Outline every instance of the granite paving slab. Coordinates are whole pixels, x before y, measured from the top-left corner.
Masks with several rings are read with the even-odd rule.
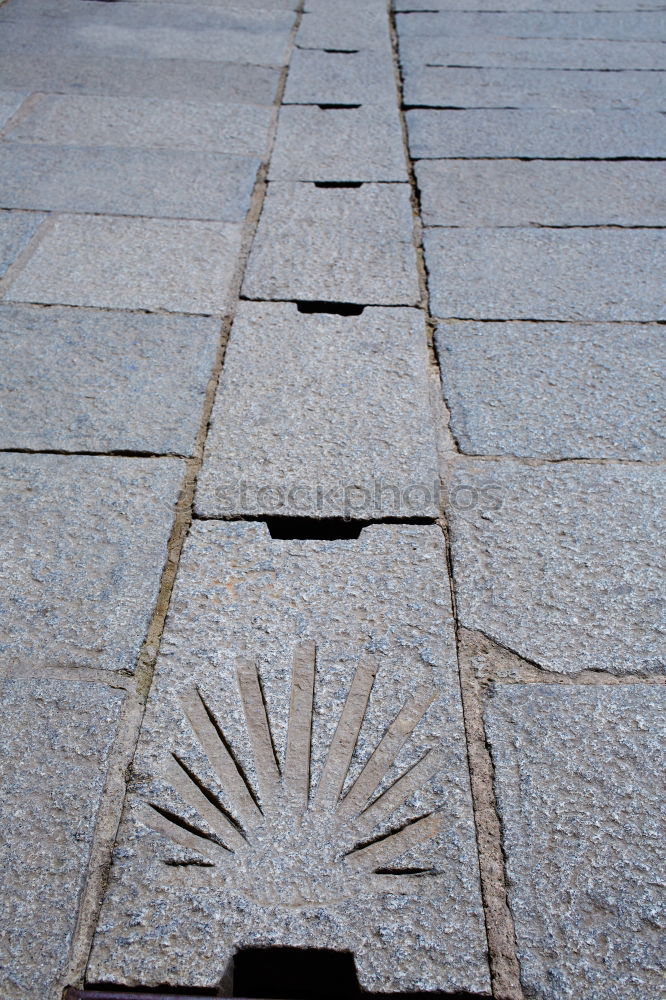
[[[420,299],[413,242],[413,223],[409,184],[364,184],[359,188],[328,189],[309,184],[277,182],[270,185],[245,275],[242,292],[245,298],[323,301],[386,305],[415,305]]]
[[[563,675],[587,669],[614,674],[636,673],[663,674],[666,668],[662,586],[665,564],[663,544],[664,478],[661,467],[635,464],[549,463],[529,466],[514,460],[459,459],[448,469],[449,511],[453,565],[459,620],[462,626],[477,630],[526,659]]]
[[[487,733],[495,769],[495,780],[509,880],[509,897],[515,923],[522,980],[527,994],[547,1000],[657,1000],[663,993],[666,965],[662,944],[665,921],[663,847],[666,820],[664,774],[666,689],[657,685],[598,686],[538,685],[500,685],[486,712]]]
[[[411,155],[415,158],[465,157],[598,158],[666,158],[666,117],[660,113],[613,110],[609,111],[589,110],[570,111],[507,109],[442,110],[420,109],[406,112]]]
[[[2,723],[0,741],[0,784],[3,806],[3,821],[0,830],[0,916],[4,930],[0,947],[0,987],[4,1000],[24,1000],[28,997],[59,1000],[77,917],[78,904],[87,876],[93,835],[125,693],[99,685],[42,677],[6,679],[1,686]]]
[[[242,0],[242,6],[239,0],[197,0],[197,5],[202,6],[209,6],[224,9],[254,9],[270,11],[281,10],[295,10],[298,6],[298,0]],[[124,2],[161,3],[171,5],[174,0],[120,0]]]
[[[242,225],[235,224],[159,219],[140,219],[80,215],[58,217],[54,226],[43,239],[26,266],[11,284],[6,298],[11,301],[209,314],[225,312],[240,247]]]
[[[666,10],[636,11],[629,10],[608,12],[586,11],[546,11],[504,12],[499,10],[491,12],[476,11],[471,8],[463,12],[397,14],[397,29],[400,37],[419,36],[448,38],[452,36],[493,36],[497,38],[536,38],[586,40],[650,41],[666,37]]]
[[[653,162],[473,160],[460,161],[424,160],[416,163],[415,170],[420,192],[422,217],[426,226],[523,226],[533,224],[549,226],[662,226],[666,225],[666,163]]]
[[[316,106],[286,106],[281,109],[275,145],[271,159],[269,176],[271,180],[354,181],[404,181],[408,179],[403,142],[402,128],[398,110],[387,105],[370,105],[365,107],[323,110]]]
[[[355,0],[330,0],[324,5],[318,5],[304,13],[296,38],[296,44],[301,48],[332,50],[375,50],[389,54],[391,49],[388,13],[385,5],[360,3]]]
[[[131,215],[156,218],[180,218],[243,223],[248,211],[260,161],[254,158],[225,156],[221,154],[175,150],[30,145],[7,142],[0,144],[0,173],[4,179],[0,191],[0,204],[6,207],[40,209],[61,212]]]
[[[376,519],[389,516],[437,517],[439,513],[437,454],[428,399],[428,365],[426,331],[422,313],[409,309],[367,308],[361,316],[303,315],[293,303],[245,303],[240,304],[227,353],[198,485],[196,510],[205,516],[255,516],[276,515]]]
[[[132,314],[52,306],[0,306],[0,350],[5,362],[0,379],[0,448],[10,449],[90,451],[97,452],[120,451],[192,454],[219,339],[219,320],[211,318]]]
[[[373,51],[366,51],[355,53],[335,53],[313,50],[296,49],[291,60],[284,96],[284,104],[348,104],[357,105],[382,104],[395,107],[397,96],[393,63],[389,53],[385,54]]]
[[[0,662],[46,667],[54,665],[92,667],[132,673],[154,611],[185,462],[170,458],[148,459],[3,453],[0,457],[0,509],[3,529],[0,534],[0,625],[3,637],[0,647]]]
[[[661,0],[394,0],[396,11],[451,11],[455,10],[470,11],[543,11],[581,12],[598,11],[652,11],[663,6]],[[631,3],[630,9],[627,3]]]
[[[23,93],[7,91],[0,91],[0,128],[4,127],[9,120],[19,108],[28,95],[27,93]]]
[[[88,971],[89,982],[210,988],[226,981],[235,948],[276,945],[353,951],[362,988],[373,991],[489,990],[472,812],[443,537],[436,526],[385,525],[368,527],[353,541],[274,541],[263,523],[195,522],[186,546],[135,764],[132,786]]]
[[[63,146],[96,146],[169,148],[261,157],[266,156],[273,111],[272,107],[243,104],[221,103],[217,105],[153,99],[129,99],[83,95],[56,95],[43,96],[20,121],[8,130],[7,136],[12,142],[48,143]]]
[[[423,66],[406,71],[404,82],[404,100],[407,107],[411,105],[463,108],[547,108],[564,110],[605,109],[629,109],[643,111],[664,111],[666,107],[666,77],[661,73],[628,70],[618,73],[589,70],[562,70],[430,67]]]
[[[28,246],[46,216],[31,212],[12,212],[0,210],[0,278],[4,275],[17,258]]]
[[[583,458],[646,461],[666,459],[666,403],[663,372],[666,368],[666,340],[662,326],[646,324],[599,324],[465,323],[456,322],[439,325],[436,336],[445,397],[451,413],[451,428],[463,452],[478,455],[515,455],[528,458]]]
[[[445,318],[628,321],[653,321],[666,319],[662,275],[666,233],[660,230],[640,229],[427,229],[424,235],[433,315]]]

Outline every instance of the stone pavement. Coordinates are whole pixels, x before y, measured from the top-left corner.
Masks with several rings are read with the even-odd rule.
[[[0,985],[2,1000],[60,1000],[66,987],[261,997],[261,974],[275,996],[350,996],[312,949],[352,954],[361,991],[506,1000],[660,1000],[666,996],[664,497],[664,251],[666,132],[666,4],[651,0],[8,0],[0,5],[0,416],[0,678],[2,682]]]

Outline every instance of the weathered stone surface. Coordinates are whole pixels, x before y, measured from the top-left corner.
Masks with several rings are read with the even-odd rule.
[[[408,181],[401,125],[397,107],[371,105],[367,107],[323,110],[317,107],[285,107],[281,109],[276,141],[270,165],[270,178],[280,180],[343,181]]]
[[[447,110],[419,109],[407,112],[410,151],[413,157],[518,157],[565,158],[666,157],[666,117],[660,113],[592,110],[566,111],[499,109]]]
[[[470,10],[466,11],[436,13],[424,12],[397,15],[397,29],[400,37],[428,37],[439,36],[447,40],[454,36],[492,36],[496,38],[529,38],[589,40],[652,41],[666,36],[666,10],[636,11],[629,10],[608,12],[586,11],[541,11],[507,12],[498,10],[490,12]]]
[[[238,224],[84,216],[60,216],[11,286],[6,299],[13,301],[198,313],[219,313],[225,310],[240,243],[242,227]]]
[[[633,672],[656,673],[665,671],[664,652],[663,599],[659,597],[663,572],[664,477],[661,468],[641,465],[572,463],[529,466],[513,460],[493,461],[458,459],[448,471],[449,515],[458,612],[461,625],[480,631],[526,659],[563,674],[588,669],[619,674]]]
[[[578,162],[497,160],[459,161],[427,161],[418,162],[415,169],[420,191],[423,222],[428,226],[526,226],[534,223],[549,226],[602,226],[606,225],[655,226],[666,224],[666,163],[648,162]]]
[[[176,459],[146,459],[15,454],[5,453],[0,456],[0,510],[2,521],[0,536],[0,628],[3,638],[0,648],[0,662],[97,667],[132,672],[155,607],[176,502],[184,472],[184,462]]]
[[[395,107],[397,96],[394,69],[390,53],[385,54],[372,51],[353,53],[333,53],[321,51],[296,49],[292,58],[284,96],[285,104],[324,104],[328,103],[370,105],[381,104]]]
[[[219,320],[200,317],[150,316],[57,307],[0,306],[0,353],[5,361],[0,379],[0,409],[3,415],[0,431],[0,447],[7,449],[60,450],[104,452],[112,450],[192,454],[219,339]]]
[[[396,11],[431,11],[435,10],[448,11],[459,10],[470,11],[472,2],[474,11],[546,11],[550,12],[557,11],[569,12],[574,11],[628,11],[628,0],[394,0]],[[630,0],[632,11],[652,11],[658,7],[660,0]]]
[[[1,687],[2,723],[0,741],[0,785],[4,816],[0,831],[0,917],[4,930],[0,947],[0,989],[5,1000],[24,1000],[28,997],[60,1000],[65,969],[90,856],[91,845],[124,695],[122,691],[95,684],[34,677],[6,679]]]
[[[19,93],[8,91],[0,91],[0,129],[4,126],[18,109],[28,95],[25,93]]]
[[[565,110],[604,109],[633,109],[641,111],[662,111],[666,109],[666,94],[662,74],[628,70],[620,73],[587,71],[485,68],[457,68],[438,66],[422,66],[405,72],[404,99],[406,105],[434,106],[460,108],[547,108]]]
[[[89,980],[129,985],[182,984],[212,988],[226,975],[236,947],[281,945],[354,951],[362,987],[370,991],[488,990],[475,844],[443,539],[436,526],[383,525],[366,528],[357,541],[271,541],[265,524],[196,521],[186,547],[136,761],[132,793],[89,966]],[[429,749],[432,754],[371,811],[356,818],[376,788],[381,793]],[[190,780],[188,769],[241,825],[242,835]],[[204,708],[197,687],[243,771],[233,764]],[[363,855],[356,846],[394,832]],[[179,815],[203,834],[194,836],[177,824]],[[249,789],[256,795],[265,815],[263,823]],[[260,674],[269,721],[258,684],[255,661]],[[171,751],[184,763],[174,766]]]
[[[214,105],[180,101],[56,94],[43,96],[27,115],[7,132],[7,137],[14,142],[47,143],[64,146],[93,146],[171,148],[249,156],[264,157],[268,149],[268,139],[273,111],[272,107],[251,105],[247,103]]]
[[[391,49],[388,14],[386,7],[379,4],[366,5],[355,0],[330,0],[324,5],[317,5],[315,9],[308,10],[304,13],[295,42],[300,48],[331,50],[376,50],[389,54]]]
[[[666,689],[660,686],[569,686],[536,684],[499,686],[486,712],[487,732],[495,767],[495,778],[509,881],[509,898],[515,922],[522,979],[527,995],[552,1000],[655,1000],[662,995],[666,966],[662,945],[666,919],[664,901],[663,846],[666,827],[664,764]]]
[[[414,246],[412,242],[413,224],[409,184],[365,184],[357,189],[322,189],[310,184],[278,182],[270,186],[249,260],[243,287],[244,297],[258,299],[290,299],[388,305],[414,305],[420,301]]]
[[[531,458],[607,458],[651,460],[666,459],[666,440],[663,429],[666,418],[662,373],[666,364],[666,340],[660,325],[608,324],[454,323],[441,324],[436,333],[445,396],[450,410],[452,431],[464,452],[480,455],[510,454]]]
[[[301,315],[293,303],[241,303],[233,330],[214,411],[196,502],[198,512],[207,516],[279,515],[376,519],[391,516],[438,516],[437,455],[428,400],[426,332],[422,313],[409,309],[366,309],[361,316]],[[275,366],[276,345],[281,363]]]
[[[662,293],[661,270],[666,240],[666,233],[658,230],[578,229],[559,230],[518,228],[462,230],[429,229],[425,234],[426,259],[429,272],[432,311],[435,316],[452,318],[588,320],[611,321],[646,321],[666,319],[666,310]]]
[[[280,10],[295,10],[298,5],[298,0],[243,0],[242,5],[242,9],[255,9],[271,11]],[[197,0],[197,5],[216,7],[224,9],[238,9],[240,5],[239,0]],[[121,2],[130,2],[163,3],[171,5],[174,0],[121,0]]]
[[[0,278],[4,275],[15,260],[27,247],[30,241],[46,216],[34,213],[0,211]]]
[[[260,160],[181,150],[91,148],[87,147],[27,145],[6,142],[0,145],[0,174],[3,178],[0,201],[5,206],[43,209],[61,212],[113,213],[158,218],[179,218],[242,222],[246,218]]]

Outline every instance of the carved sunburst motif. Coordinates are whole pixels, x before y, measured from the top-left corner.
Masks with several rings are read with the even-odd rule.
[[[200,858],[183,863],[223,869],[224,884],[263,904],[294,905],[339,901],[369,891],[406,892],[405,877],[438,874],[432,868],[391,868],[408,849],[435,836],[441,830],[441,817],[433,811],[386,830],[386,820],[438,770],[433,750],[429,750],[378,795],[378,790],[401,750],[433,701],[433,693],[422,691],[407,700],[389,726],[355,780],[344,790],[348,773],[378,669],[378,659],[370,656],[362,660],[355,674],[317,785],[311,790],[311,746],[316,658],[315,643],[300,644],[294,657],[289,718],[284,766],[278,765],[257,665],[246,659],[237,659],[237,673],[247,732],[252,747],[257,788],[247,777],[220,725],[201,693],[193,688],[183,700],[184,710],[231,804],[227,809],[177,753],[172,754],[170,766],[172,785],[205,822],[200,826],[153,802],[144,813],[147,824]],[[384,832],[376,835],[380,823]]]

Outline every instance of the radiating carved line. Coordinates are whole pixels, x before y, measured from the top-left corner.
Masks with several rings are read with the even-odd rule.
[[[227,859],[233,852],[208,834],[189,823],[170,811],[150,802],[144,812],[143,821],[153,829],[185,848],[220,860]]]
[[[294,655],[290,709],[284,771],[284,782],[292,800],[295,809],[305,809],[308,803],[310,774],[310,763],[316,653],[315,642],[307,642],[298,646]]]
[[[379,660],[374,656],[367,656],[360,662],[350,688],[348,696],[331,744],[317,789],[315,800],[317,806],[322,809],[332,806],[338,801],[365,716],[370,695],[379,666]]]
[[[421,719],[434,699],[431,693],[422,693],[408,700],[389,727],[375,750],[340,805],[338,813],[340,817],[348,817],[362,810],[393,763],[398,753]]]
[[[389,817],[392,812],[406,801],[408,797],[423,786],[425,782],[438,770],[439,766],[437,756],[432,750],[428,750],[425,754],[367,807],[359,816],[354,825],[359,833],[370,832],[381,819]]]
[[[441,816],[436,813],[432,813],[411,821],[400,828],[383,835],[369,844],[354,848],[346,857],[347,862],[362,871],[373,871],[379,867],[386,866],[389,862],[417,844],[434,836],[441,830],[443,824]]]
[[[252,743],[261,804],[268,803],[274,798],[280,781],[280,777],[268,717],[264,695],[256,663],[244,658],[237,658],[237,671],[248,731]]]
[[[251,829],[262,817],[251,786],[241,766],[235,757],[216,719],[198,690],[182,695],[181,700],[186,714],[206,754],[222,785],[227,791],[236,811],[241,818],[246,829]]]
[[[247,841],[238,825],[210,791],[199,781],[194,773],[177,755],[173,754],[172,760],[168,766],[171,773],[171,782],[181,795],[206,821],[220,837],[223,843],[240,849]],[[183,774],[188,780],[183,782]]]

